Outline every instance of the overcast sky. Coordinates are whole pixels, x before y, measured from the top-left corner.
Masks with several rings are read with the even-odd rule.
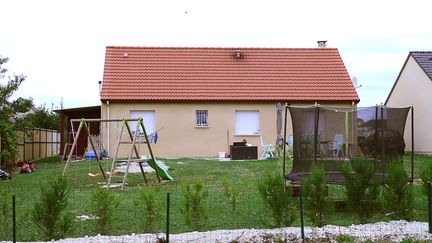
[[[99,105],[98,80],[102,80],[105,50],[107,45],[126,46],[198,47],[316,47],[316,40],[328,40],[328,47],[338,48],[351,77],[355,76],[362,87],[357,89],[361,99],[360,106],[368,106],[384,102],[405,61],[409,51],[432,51],[432,22],[431,18],[432,0],[390,1],[385,0],[339,1],[326,0],[315,1],[305,0],[289,1],[218,0],[214,1],[198,0],[111,1],[83,0],[66,1],[30,0],[0,0],[0,56],[11,58],[6,66],[10,71],[28,76],[15,96],[32,97],[36,105],[58,106],[63,98],[64,108]]]

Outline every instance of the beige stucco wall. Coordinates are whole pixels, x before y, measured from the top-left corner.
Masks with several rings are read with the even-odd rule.
[[[432,92],[432,82],[414,59],[413,57],[409,57],[404,69],[403,69],[390,97],[388,99],[387,106],[394,107],[404,107],[413,105],[414,109],[414,151],[421,153],[432,153],[432,130],[431,126],[432,116],[432,107],[430,104],[430,99]],[[410,113],[407,120],[405,131],[406,151],[411,151],[411,113]]]
[[[196,103],[116,103],[110,102],[101,106],[101,115],[103,119],[108,118],[128,118],[131,110],[142,110],[155,111],[155,120],[156,130],[161,129],[158,133],[159,139],[157,144],[152,144],[152,149],[156,157],[173,157],[177,158],[182,157],[217,157],[219,152],[229,153],[229,146],[234,142],[246,139],[248,143],[258,147],[258,156],[261,157],[261,145],[260,136],[262,136],[264,144],[275,144],[276,140],[276,104],[270,103]],[[260,135],[235,135],[235,117],[236,111],[259,111]],[[104,147],[109,150],[110,156],[114,156],[117,145],[117,137],[121,127],[121,123],[113,122],[115,123],[103,123],[101,132],[103,140]],[[209,126],[205,128],[195,126],[196,110],[208,110],[208,120]],[[119,157],[126,157],[131,149],[130,145],[120,145]],[[288,111],[287,135],[292,135],[292,127],[290,115]],[[140,154],[148,154],[147,148],[144,144],[140,146]],[[328,104],[325,106],[334,106],[341,107],[341,105],[333,104]],[[122,140],[127,141],[128,137],[124,136]]]
[[[274,144],[276,141],[276,104],[264,104],[250,103],[252,104],[224,103],[220,104],[214,103],[201,103],[197,104],[185,103],[166,103],[162,104],[152,103],[136,103],[118,104],[112,102],[108,104],[102,104],[101,109],[102,118],[128,118],[131,110],[154,110],[156,119],[156,129],[162,129],[158,132],[159,138],[158,143],[151,146],[156,157],[217,157],[219,152],[229,152],[229,145],[236,141],[241,141],[245,139],[252,145],[258,146],[258,157],[261,153],[261,144],[259,135],[240,136],[235,134],[235,112],[239,110],[259,111],[260,133],[265,144]],[[102,125],[102,134],[104,147],[108,149],[108,141],[109,145],[110,156],[114,155],[121,123],[106,123]],[[195,126],[195,115],[196,110],[208,110],[208,120],[209,126],[205,128]],[[121,145],[120,156],[125,157],[130,150],[128,145]],[[140,154],[148,154],[147,149],[144,145],[140,145]],[[288,134],[292,134],[290,124],[288,127]],[[108,125],[110,129],[109,142],[108,139]],[[127,141],[127,136],[123,138]]]

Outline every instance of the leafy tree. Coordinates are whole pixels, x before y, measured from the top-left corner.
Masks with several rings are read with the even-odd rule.
[[[32,105],[32,100],[28,99],[20,98],[11,101],[11,97],[15,91],[17,91],[20,85],[25,79],[25,75],[7,75],[8,70],[1,66],[10,59],[0,56],[0,119],[1,153],[1,160],[3,167],[7,170],[13,169],[15,160],[14,156],[17,152],[17,137],[14,130],[15,126],[10,120],[19,112],[25,112],[29,110]],[[1,82],[6,78],[7,82]]]
[[[17,126],[22,127],[32,127],[48,129],[55,130],[59,130],[59,125],[60,121],[59,119],[59,115],[51,111],[43,105],[39,107],[38,107],[36,111],[27,115],[23,118],[17,119]]]

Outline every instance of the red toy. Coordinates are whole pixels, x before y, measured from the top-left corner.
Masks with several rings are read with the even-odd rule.
[[[19,168],[19,173],[31,173],[36,171],[36,164],[34,164],[30,162],[29,163],[25,163],[20,167]]]

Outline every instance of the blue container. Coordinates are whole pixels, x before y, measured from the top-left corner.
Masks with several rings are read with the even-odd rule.
[[[88,160],[96,160],[96,156],[94,152],[90,151],[92,152],[86,152],[85,155],[85,159]]]

